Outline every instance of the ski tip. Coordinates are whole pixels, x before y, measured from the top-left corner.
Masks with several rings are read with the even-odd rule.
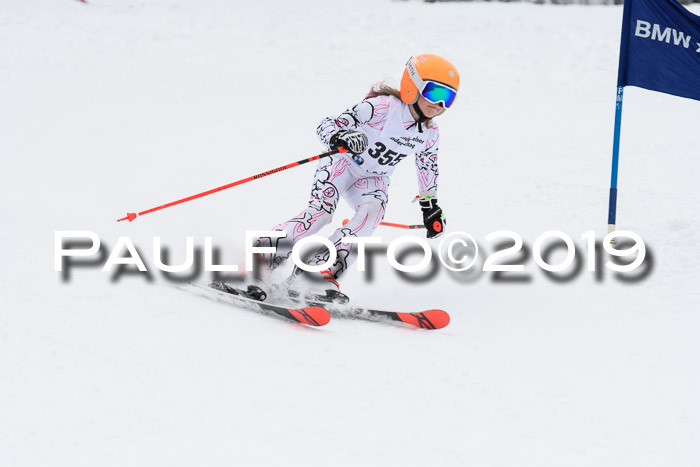
[[[425,313],[430,313],[431,317],[431,321],[436,325],[436,329],[445,328],[450,322],[450,315],[446,311],[437,309],[435,310],[431,310]]]
[[[441,329],[447,326],[450,321],[450,317],[448,313],[443,310],[433,309],[434,310],[429,310],[418,313],[403,313],[399,316],[403,322],[410,324],[423,329]]]
[[[313,306],[311,307],[306,307],[302,309],[290,309],[289,311],[296,320],[304,324],[312,326],[324,326],[330,322],[330,315],[328,311],[321,307]]]

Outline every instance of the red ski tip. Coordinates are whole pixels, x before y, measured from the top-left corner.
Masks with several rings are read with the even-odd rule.
[[[328,311],[320,307],[307,307],[302,309],[290,309],[288,310],[296,320],[302,323],[313,326],[324,326],[330,322],[330,315]]]
[[[399,316],[402,321],[420,328],[427,329],[440,329],[446,327],[450,321],[450,317],[448,313],[442,310],[436,309],[417,313],[400,313]]]

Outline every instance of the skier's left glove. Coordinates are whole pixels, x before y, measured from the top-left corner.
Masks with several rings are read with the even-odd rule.
[[[446,218],[442,210],[437,203],[437,199],[432,192],[431,192],[421,194],[419,201],[423,215],[424,224],[427,230],[426,237],[430,239],[439,237],[444,231],[446,224]]]
[[[335,149],[342,147],[346,149],[351,153],[356,155],[362,153],[366,150],[369,143],[366,134],[353,130],[342,130],[332,135],[329,142],[330,149]]]

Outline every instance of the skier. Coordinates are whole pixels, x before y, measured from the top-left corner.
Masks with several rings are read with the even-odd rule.
[[[388,188],[394,167],[409,155],[414,154],[418,180],[419,201],[428,238],[435,238],[443,233],[446,223],[445,216],[437,201],[439,130],[433,119],[453,105],[459,86],[458,70],[447,60],[434,54],[421,54],[410,58],[407,62],[398,91],[382,82],[373,86],[364,100],[337,116],[323,119],[316,130],[320,141],[331,149],[343,148],[348,151],[321,159],[315,173],[309,204],[295,217],[272,228],[287,233],[284,239],[266,237],[260,238],[255,246],[276,246],[276,253],[261,255],[266,267],[274,269],[290,256],[294,243],[307,236],[314,234],[330,222],[341,197],[354,208],[355,214],[346,225],[338,228],[329,238],[337,253],[337,259],[330,268],[321,272],[322,284],[310,287],[321,291],[330,299],[344,301],[337,279],[357,257],[357,245],[341,242],[342,237],[369,237],[383,219],[388,199]],[[296,267],[287,283],[299,285],[299,278],[305,277],[314,283],[313,274]],[[323,264],[328,260],[330,252],[323,246],[308,264]]]

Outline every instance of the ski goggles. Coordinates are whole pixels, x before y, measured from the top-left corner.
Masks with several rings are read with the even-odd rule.
[[[445,108],[449,108],[455,100],[457,94],[458,93],[451,88],[439,83],[431,81],[424,81],[424,86],[420,93],[424,98],[432,103],[442,103]]]

